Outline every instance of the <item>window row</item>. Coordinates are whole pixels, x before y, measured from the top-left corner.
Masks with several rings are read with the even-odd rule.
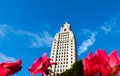
[[[59,43],[57,44],[61,43],[59,44],[64,43],[69,43],[69,41],[67,40],[61,40],[57,42]]]
[[[56,58],[59,58],[68,57],[68,55],[64,56],[60,56],[62,55],[58,56],[57,54]]]
[[[63,48],[65,49],[61,48],[63,49],[58,49],[57,52],[66,52],[67,51],[68,52],[70,50]]]
[[[69,53],[64,51],[66,50],[62,51],[64,50],[58,50],[60,51],[56,53],[58,55],[62,55],[62,57],[65,53],[65,55]],[[54,49],[52,55],[56,55],[55,54],[55,50]],[[71,56],[73,53],[73,51],[71,51]],[[67,49],[67,51],[68,51],[68,50]]]
[[[60,43],[67,43],[71,42],[72,44],[73,40],[68,41],[70,40],[66,39],[68,40],[64,40],[64,37],[63,40],[58,41],[59,44]],[[58,43],[55,41],[54,40],[54,44]]]
[[[56,59],[56,61],[68,61],[68,59]],[[74,58],[71,58],[71,62],[73,59]]]
[[[60,46],[56,48],[59,48],[57,49],[69,48],[69,46],[61,46],[63,47]]]
[[[67,58],[57,58],[56,61],[61,61],[59,60],[63,61],[64,59],[64,61],[69,59]]]
[[[69,66],[66,65],[62,65],[64,66],[58,65],[54,67],[57,69],[62,68],[63,67],[64,68]]]
[[[59,37],[59,39],[64,39],[62,40],[66,39],[69,39],[69,36],[65,36],[67,37]]]
[[[58,69],[60,70],[55,70],[55,72],[58,72],[56,73],[61,72],[65,71],[65,69]]]
[[[67,65],[68,64],[68,60],[64,61],[63,60],[61,61],[56,61],[57,63],[57,65]]]
[[[69,36],[69,34],[59,34],[60,38],[62,36]]]
[[[59,43],[58,46],[66,46],[67,45],[68,47],[69,43]]]
[[[69,32],[65,32],[63,33],[59,33],[59,35],[65,35],[69,34]]]
[[[61,52],[57,53],[57,55],[69,54],[67,53],[69,52]],[[53,53],[53,55],[54,55],[54,54]]]

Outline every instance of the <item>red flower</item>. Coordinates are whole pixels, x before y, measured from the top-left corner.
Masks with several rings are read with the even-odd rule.
[[[22,66],[21,67],[22,62],[23,61],[19,60],[15,62],[5,62],[0,64],[0,76],[7,76],[12,75],[17,72],[21,70]]]
[[[90,52],[87,58],[84,59],[84,75],[87,76],[99,74],[101,73],[105,75],[104,76],[108,74],[110,71],[109,67],[110,69],[109,62],[109,57],[108,57],[106,52],[103,50],[97,50],[95,54],[96,55],[92,55],[92,53]]]
[[[115,50],[112,52],[111,52],[109,56],[108,56],[104,50],[97,50],[95,54],[96,55],[92,55],[92,52],[89,53],[88,57],[84,59],[84,65],[83,63],[84,67],[84,76],[88,76],[100,74],[103,76],[113,76],[117,75],[120,71],[120,60],[118,56],[117,50]]]
[[[117,50],[114,50],[111,54],[110,52],[109,58],[109,62],[111,67],[115,67],[116,65],[120,64],[120,60],[119,59]]]
[[[109,58],[109,63],[113,71],[116,67],[116,66],[120,65],[120,59],[119,59],[117,50],[114,50],[114,51],[110,53]],[[119,71],[120,73],[120,68],[118,69],[116,69],[116,73],[117,75]]]
[[[37,59],[28,70],[32,73],[30,74],[37,74],[46,72],[48,69],[48,67],[54,64],[57,64],[53,62],[50,62],[51,59],[47,57],[47,54],[45,53],[44,52],[43,56]]]

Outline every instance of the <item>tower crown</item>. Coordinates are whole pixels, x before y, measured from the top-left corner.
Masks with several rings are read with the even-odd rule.
[[[61,32],[71,31],[70,30],[70,25],[67,20],[66,22],[61,28]]]

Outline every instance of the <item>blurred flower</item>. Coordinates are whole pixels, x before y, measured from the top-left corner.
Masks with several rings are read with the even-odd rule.
[[[120,59],[119,59],[117,50],[115,50],[111,52],[109,56],[109,63],[113,71],[111,73],[116,75],[117,74],[120,72]]]
[[[84,75],[87,76],[95,75],[100,74],[103,76],[110,76],[110,75],[114,70],[115,72],[114,73],[118,74],[118,73],[120,69],[120,67],[118,67],[117,66],[120,64],[120,61],[118,57],[117,51],[115,50],[111,53],[110,54],[108,57],[107,53],[103,50],[96,50],[95,55],[92,55],[92,52],[89,53],[88,57],[83,60],[84,61],[83,66],[84,64]],[[115,69],[116,67],[117,67],[117,69]]]
[[[115,67],[116,65],[120,64],[120,60],[119,59],[117,50],[114,50],[114,51],[110,53],[109,58],[109,62],[111,67]]]
[[[15,62],[8,62],[0,63],[0,76],[7,76],[12,75],[17,72],[21,70],[22,66],[21,67],[22,62],[19,58],[19,60]]]
[[[52,62],[50,62],[51,59],[47,57],[47,54],[45,53],[41,56],[43,57],[41,57],[36,60],[35,61],[32,65],[28,70],[29,70],[31,74],[36,74],[43,73],[44,76],[46,75],[44,73],[48,70],[49,66],[54,65],[52,64],[56,65],[58,63]]]

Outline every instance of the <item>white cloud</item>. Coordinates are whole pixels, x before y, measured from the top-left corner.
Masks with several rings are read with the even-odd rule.
[[[48,47],[51,46],[53,38],[47,31],[45,31],[40,35],[30,32],[22,31],[15,31],[16,33],[20,35],[24,35],[28,36],[29,40],[30,38],[30,43],[31,43],[30,47],[35,47],[36,48],[46,46]]]
[[[112,32],[112,29],[116,26],[116,22],[112,20],[109,22],[110,21],[106,22],[105,23],[105,24],[99,28],[105,32],[105,34],[108,34],[111,30]]]
[[[22,31],[14,31],[14,33],[16,33],[18,35],[27,36],[29,39],[31,44],[30,47],[34,47],[37,48],[45,46],[49,47],[50,46],[51,46],[53,38],[47,31],[45,31],[40,35],[30,32],[24,31],[20,30]]]
[[[17,60],[13,57],[7,56],[2,53],[0,53],[0,62],[4,62],[8,61],[13,62]]]
[[[112,30],[117,24],[118,16],[116,16],[114,17],[108,21],[107,21],[99,28],[105,32],[105,34],[108,34],[111,30],[112,32]]]
[[[111,31],[112,27],[110,26],[101,26],[100,29],[102,29],[105,33],[106,34]]]
[[[0,40],[2,40],[6,41],[7,37],[7,33],[12,30],[10,30],[11,28],[11,27],[5,24],[2,25],[0,25]]]
[[[0,36],[4,36],[4,33],[1,29],[0,32]]]
[[[79,55],[88,50],[88,46],[89,47],[94,44],[96,39],[95,40],[96,34],[96,32],[91,32],[91,35],[89,39],[83,41],[83,43],[79,46],[78,51],[78,55]]]
[[[107,21],[101,26],[100,27],[99,29],[102,29],[100,30],[104,31],[105,34],[107,34],[111,32],[120,32],[120,26],[119,28],[120,18],[120,12],[119,14],[115,16],[111,19]],[[80,33],[83,34],[85,34],[86,36],[86,33],[88,37],[90,34],[90,38],[86,40],[84,40],[82,44],[79,46],[78,51],[78,55],[79,55],[87,50],[88,50],[89,46],[90,46],[94,44],[96,40],[96,32],[92,32],[89,30],[84,30]],[[99,32],[101,31],[97,30],[98,34],[101,33]]]
[[[51,46],[52,40],[53,42],[53,37],[46,31],[44,32],[44,36],[43,40],[46,44],[47,46]]]
[[[0,38],[6,39],[7,35],[7,33],[13,34],[15,37],[14,38],[18,37],[19,35],[21,39],[23,38],[22,42],[23,41],[24,41],[22,45],[25,43],[25,40],[28,41],[26,43],[29,43],[28,47],[33,47],[31,48],[35,47],[33,48],[46,47],[50,47],[52,43],[53,37],[48,33],[50,32],[45,31],[43,32],[39,35],[32,32],[30,32],[22,30],[16,30],[11,27],[12,26],[6,25],[2,26],[2,24],[0,27],[3,28],[0,32]],[[19,40],[16,42],[21,42]]]

